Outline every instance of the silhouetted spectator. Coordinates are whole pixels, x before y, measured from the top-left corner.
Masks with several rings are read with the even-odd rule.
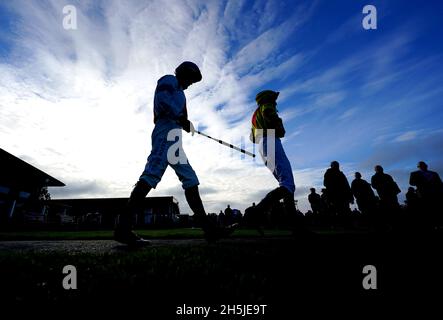
[[[427,201],[432,201],[442,195],[443,189],[443,184],[441,179],[437,172],[432,171],[428,170],[428,167],[426,163],[422,161],[420,161],[417,166],[419,170],[411,173],[409,184],[417,187],[417,193],[420,198]]]
[[[386,206],[388,208],[397,208],[399,205],[397,196],[401,191],[397,184],[389,174],[384,173],[383,167],[379,165],[375,166],[375,172],[371,179],[371,184],[373,188],[377,190],[378,195],[379,195],[382,206]]]
[[[243,216],[242,215],[241,211],[237,209],[232,209],[232,219],[234,223],[240,223],[242,219]]]
[[[327,210],[328,212],[329,207],[329,203],[327,195],[327,192],[326,188],[322,188],[321,191],[321,197],[320,195],[322,202],[323,206],[326,212]]]
[[[339,164],[337,161],[333,161],[330,168],[326,172],[324,176],[324,186],[326,187],[328,200],[331,206],[332,212],[337,215],[343,220],[347,216],[350,214],[350,209],[349,204],[354,202],[353,196],[349,184],[345,175],[341,172],[339,168]]]
[[[430,215],[420,214],[419,210],[420,206],[420,200],[417,193],[415,188],[409,187],[407,192],[405,196],[407,197],[405,201],[406,205],[406,226],[414,230],[418,228],[426,226],[425,224],[426,220]],[[429,222],[428,225],[429,227]]]
[[[433,171],[428,170],[426,162],[420,161],[417,166],[419,170],[411,173],[410,176],[409,184],[417,187],[417,194],[419,201],[419,205],[423,215],[427,215],[430,223],[434,225],[437,223],[438,216],[436,215],[441,209],[441,202],[443,194],[443,183],[438,173]]]
[[[329,227],[330,225],[331,227],[333,219],[332,216],[332,212],[330,204],[328,199],[327,192],[326,188],[322,188],[321,191],[321,199],[322,203],[321,214],[321,219],[322,223]]]
[[[322,202],[321,196],[320,195],[316,193],[316,189],[315,188],[311,188],[310,190],[311,192],[308,196],[308,200],[311,206],[312,212],[314,214],[319,214],[321,210]]]
[[[363,179],[360,173],[356,171],[355,178],[351,184],[351,189],[353,194],[356,199],[357,205],[361,213],[365,215],[369,214],[374,212],[376,203],[375,195],[369,183]]]
[[[229,204],[228,203],[227,207],[224,212],[225,216],[225,220],[228,224],[232,223],[233,217],[233,213],[232,209],[231,209]]]
[[[389,174],[384,173],[383,167],[377,164],[374,169],[376,173],[372,176],[371,181],[371,185],[377,192],[380,199],[380,213],[384,215],[379,217],[387,220],[387,223],[392,226],[395,218],[400,209],[400,208],[397,196],[401,191],[397,184]]]
[[[225,223],[225,215],[221,209],[218,215],[218,218],[219,224],[223,226]]]

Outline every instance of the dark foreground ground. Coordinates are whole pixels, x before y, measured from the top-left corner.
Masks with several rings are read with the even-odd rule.
[[[327,233],[306,237],[294,238],[284,235],[261,238],[253,236],[227,239],[215,244],[207,244],[203,239],[155,239],[151,247],[131,251],[111,240],[52,240],[0,241],[0,306],[18,308],[34,306],[36,312],[61,308],[78,311],[90,308],[104,312],[143,310],[143,319],[205,319],[204,315],[177,315],[180,307],[212,307],[209,318],[228,319],[296,319],[302,313],[308,312],[313,318],[316,314],[342,315],[349,313],[359,319],[361,314],[375,312],[376,308],[398,308],[403,311],[416,306],[425,298],[428,304],[426,310],[440,305],[443,291],[442,233],[416,234],[410,232],[382,234]],[[66,264],[77,267],[77,290],[65,290],[61,284],[65,275],[61,271]],[[367,264],[376,267],[376,290],[363,289],[363,269]],[[232,305],[265,305],[264,314],[240,316]]]

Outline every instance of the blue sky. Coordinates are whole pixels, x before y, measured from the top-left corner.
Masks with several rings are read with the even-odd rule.
[[[65,188],[49,190],[54,197],[104,197],[127,196],[141,172],[150,149],[150,134],[152,130],[152,100],[157,78],[172,71],[182,60],[192,60],[202,68],[203,81],[186,90],[190,119],[209,134],[253,150],[248,140],[251,113],[255,110],[254,97],[260,89],[280,90],[279,109],[287,130],[283,143],[292,164],[297,187],[296,196],[303,211],[308,209],[306,198],[310,186],[321,188],[323,175],[332,160],[338,160],[350,182],[356,170],[369,180],[375,164],[381,164],[397,181],[403,191],[407,191],[409,174],[420,160],[427,161],[431,169],[443,173],[443,130],[442,1],[193,1],[17,1],[0,3],[0,146],[67,183]],[[201,182],[202,196],[208,211],[217,212],[228,204],[243,210],[253,201],[257,201],[278,184],[260,161],[253,161],[202,137],[191,137],[186,135],[185,150]],[[179,200],[182,211],[188,212],[178,180],[170,169],[152,195],[175,195]],[[377,6],[377,30],[364,30],[362,8],[368,4]],[[62,7],[71,3],[77,10],[77,30],[64,30]]]

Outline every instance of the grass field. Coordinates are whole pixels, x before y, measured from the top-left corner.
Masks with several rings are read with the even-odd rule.
[[[196,306],[216,306],[222,304],[267,304],[268,314],[296,314],[302,309],[309,309],[312,314],[325,309],[331,301],[339,301],[334,308],[346,308],[344,303],[356,299],[373,306],[391,294],[424,294],[441,290],[443,279],[441,272],[443,265],[439,258],[441,235],[434,237],[413,237],[409,235],[395,235],[376,236],[364,234],[321,234],[314,237],[292,239],[283,232],[267,232],[271,238],[245,242],[242,238],[256,237],[256,230],[239,230],[237,238],[230,241],[211,244],[200,242],[196,245],[166,246],[150,247],[137,250],[121,250],[110,253],[36,252],[0,252],[0,300],[3,305],[29,306],[34,303],[40,306],[64,306],[78,310],[88,307],[105,310],[124,309],[128,306],[143,309],[146,319],[174,319],[177,307],[186,304]],[[112,233],[104,231],[87,233],[46,233],[15,234],[17,238],[48,239],[108,239]],[[201,237],[201,230],[149,230],[142,232],[146,237],[165,238],[182,237],[186,238]],[[372,291],[362,289],[363,267],[370,264],[377,267],[379,289]],[[77,268],[78,290],[64,290],[62,286],[63,275],[62,270],[65,265],[73,265]],[[273,317],[252,317],[256,319],[277,319]],[[187,317],[179,319],[204,319],[196,317]],[[220,317],[220,319],[236,319],[231,317]],[[159,313],[161,317],[150,317]]]
[[[108,230],[92,231],[20,231],[0,232],[0,241],[11,240],[104,240],[113,238],[113,231]],[[164,229],[142,230],[136,230],[137,233],[148,239],[189,239],[202,238],[203,234],[201,229],[195,228],[177,228],[175,229]],[[258,237],[259,235],[256,230],[246,229],[235,230],[234,237]],[[266,230],[265,235],[270,237],[289,236],[291,232],[283,230]]]

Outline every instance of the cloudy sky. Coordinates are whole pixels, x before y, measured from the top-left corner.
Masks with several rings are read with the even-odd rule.
[[[409,173],[420,159],[428,162],[430,168],[443,174],[443,50],[441,14],[443,9],[442,1],[371,1],[377,8],[377,30],[365,30],[362,26],[364,1],[243,1],[239,0],[65,1],[2,1],[0,5],[0,147],[45,171],[65,183],[67,187],[50,189],[53,198],[84,197],[126,197],[141,173],[150,150],[150,136],[153,128],[152,103],[157,78],[171,73],[182,60],[192,60],[202,68],[203,80],[187,89],[189,118],[202,130],[211,135],[254,151],[248,139],[251,115],[255,108],[254,97],[259,90],[268,89],[280,91],[279,109],[287,130],[283,143],[292,164],[297,188],[296,195],[302,212],[308,209],[306,198],[310,186],[321,188],[324,172],[332,160],[338,160],[350,182],[356,170],[369,181],[375,164],[380,164],[396,179],[403,191],[407,190]],[[278,184],[259,159],[253,160],[203,137],[185,135],[184,146],[189,159],[200,178],[202,197],[209,212],[217,212],[228,204],[243,211],[251,202],[259,200]],[[179,200],[182,212],[189,212],[180,184],[172,169],[168,170],[152,196],[173,195]],[[76,8],[77,29],[64,29],[67,13],[62,10],[68,3]]]

